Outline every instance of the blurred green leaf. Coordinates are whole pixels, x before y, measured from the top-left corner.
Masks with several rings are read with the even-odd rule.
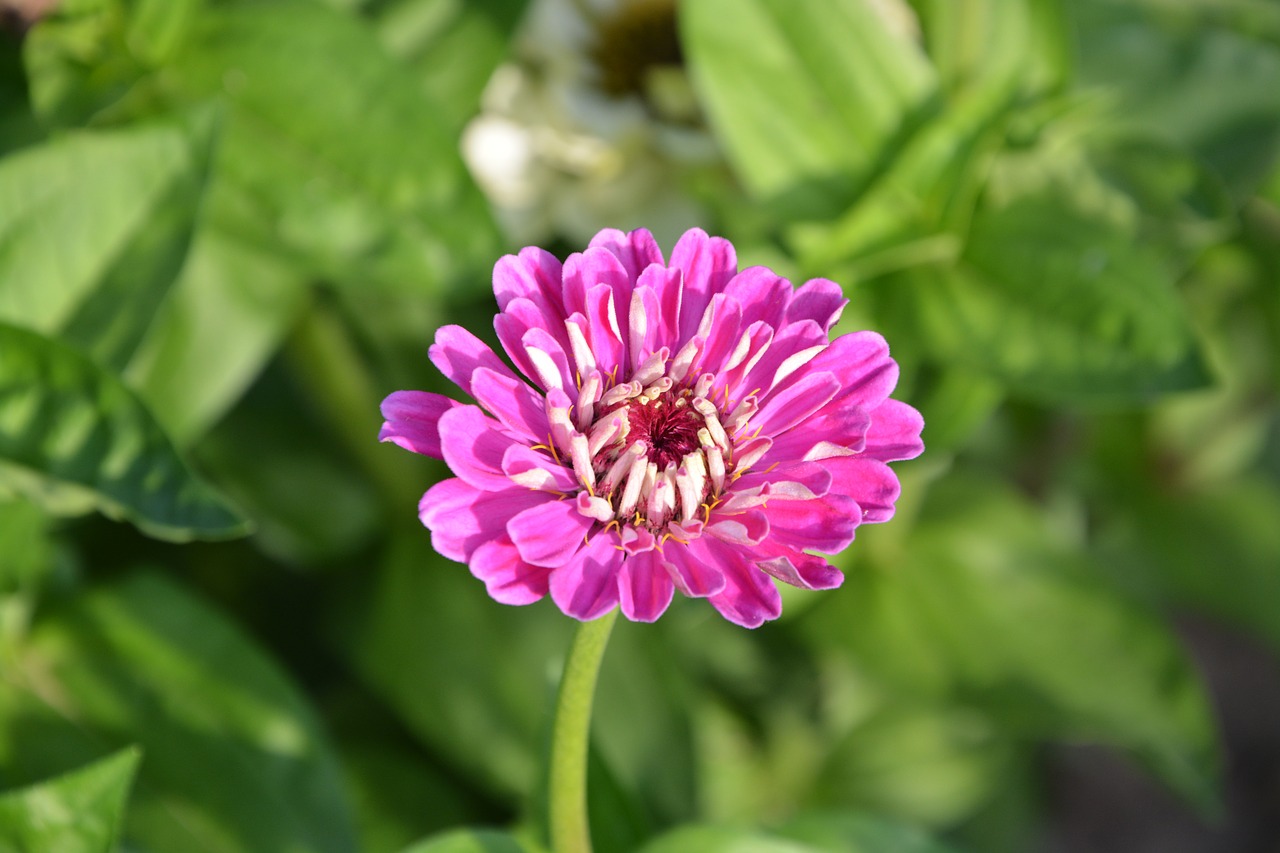
[[[59,498],[97,508],[111,516],[129,520],[149,535],[176,540],[237,536],[245,532],[245,524],[212,489],[192,473],[144,405],[116,378],[70,347],[27,330],[0,324],[0,463],[4,463],[2,485],[56,506]]]
[[[0,553],[0,597],[6,594],[29,589],[34,586],[50,567],[53,560],[53,544],[48,532],[49,518],[38,506],[28,500],[0,500],[0,542],[5,544]]]
[[[125,828],[126,840],[145,849],[197,851],[313,851],[338,853],[355,849],[354,834],[338,767],[311,708],[271,661],[227,619],[159,575],[141,573],[43,611],[15,665],[6,667],[0,679],[0,717],[9,736],[0,740],[0,762],[9,774],[33,777],[120,743],[138,743],[147,754]]]
[[[1080,86],[1100,92],[1113,103],[1106,132],[1113,136],[1142,136],[1178,145],[1195,153],[1218,172],[1237,201],[1244,201],[1265,177],[1280,152],[1280,89],[1272,84],[1280,75],[1280,43],[1254,34],[1248,14],[1233,15],[1227,4],[1165,4],[1093,0],[1069,5],[1077,32]],[[1273,27],[1277,17],[1270,11]]]
[[[753,829],[702,825],[698,826],[690,825],[678,828],[650,842],[640,849],[640,853],[817,853],[825,849],[796,841],[775,837]]]
[[[936,77],[926,58],[908,37],[894,32],[870,3],[859,0],[694,0],[680,6],[682,38],[692,76],[712,123],[737,172],[752,193],[781,207],[777,212],[817,214],[841,209],[895,143],[899,144],[935,92]]]
[[[907,298],[901,309],[913,318],[936,359],[953,362],[1001,380],[1020,393],[1052,400],[1118,401],[1143,400],[1164,392],[1203,387],[1210,379],[1184,307],[1161,256],[1133,242],[1131,235],[1049,196],[1029,197],[977,216],[961,263],[954,269],[916,270],[910,283],[898,283]]]
[[[779,835],[806,843],[829,853],[948,853],[955,849],[937,841],[919,829],[872,815],[852,813],[827,813],[802,815],[776,830]]]
[[[858,664],[914,695],[936,699],[950,696],[991,713],[1006,735],[1094,738],[1137,752],[1172,788],[1207,809],[1215,801],[1216,737],[1203,690],[1188,660],[1164,626],[1124,598],[1072,546],[1053,535],[1036,513],[1015,497],[972,477],[951,477],[934,485],[920,521],[891,566],[849,571],[842,595],[829,597],[801,626],[811,638],[842,637]]]
[[[373,280],[386,287],[417,294],[457,277],[480,259],[492,262],[496,238],[484,201],[469,179],[453,136],[435,118],[436,108],[407,67],[388,54],[364,20],[315,3],[290,0],[268,4],[246,3],[213,6],[197,18],[166,76],[177,96],[191,101],[215,96],[232,104],[218,166],[220,179],[234,183],[246,203],[238,223],[247,239],[261,239],[264,233],[298,253],[317,274],[365,287]]]
[[[111,131],[76,132],[40,146],[23,150],[0,161],[0,281],[0,319],[47,333],[66,329],[76,343],[118,367],[136,344],[183,260],[203,188],[214,118],[204,110],[182,118]]]
[[[126,376],[179,445],[187,444],[204,433],[236,401],[270,359],[305,305],[306,285],[296,267],[273,254],[213,227],[199,232],[183,272],[127,368]]]
[[[541,739],[554,697],[556,674],[573,631],[569,619],[545,605],[515,608],[495,604],[465,566],[441,558],[430,549],[428,535],[419,528],[395,537],[371,599],[340,641],[358,670],[422,741],[476,781],[507,796],[529,792],[539,771]]]
[[[539,853],[538,849],[507,833],[494,830],[476,829],[464,829],[454,831],[419,842],[405,849],[402,853]]]
[[[56,851],[60,853],[103,853],[114,849],[124,815],[126,799],[141,755],[136,748],[128,748],[91,765],[38,785],[0,795],[0,851]]]
[[[1063,84],[1071,72],[1071,45],[1062,2],[1058,0],[926,0],[916,5],[920,10],[926,46],[944,87],[954,92],[978,88],[1004,89],[1014,80],[1024,92],[1035,93],[1053,89]]]

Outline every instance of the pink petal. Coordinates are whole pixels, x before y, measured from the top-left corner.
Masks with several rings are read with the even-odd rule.
[[[817,323],[807,320],[797,323],[792,323],[775,332],[769,347],[757,363],[740,382],[741,387],[758,392],[768,392],[781,381],[804,365],[813,363],[813,359],[828,347],[827,335]]]
[[[787,309],[786,318],[788,322],[796,322],[807,319],[817,322],[825,331],[829,331],[839,319],[848,302],[838,284],[829,280],[819,278],[810,280],[795,291],[793,299]]]
[[[660,550],[663,561],[676,587],[687,597],[707,597],[723,590],[726,582],[722,572],[714,565],[693,558],[688,545],[668,539]]]
[[[766,267],[756,266],[744,270],[733,277],[725,287],[725,294],[732,297],[742,305],[743,326],[758,321],[763,321],[775,329],[783,326],[788,306],[792,300],[793,288],[790,282]]]
[[[746,551],[740,547],[728,545],[713,537],[702,537],[689,544],[690,557],[716,567],[724,575],[726,583],[723,590],[709,597],[710,603],[730,621],[748,628],[758,627],[765,621],[777,618],[781,612],[781,598],[770,577],[748,560]]]
[[[598,368],[607,375],[615,366],[623,369],[616,375],[621,376],[626,374],[625,337],[626,333],[620,324],[628,318],[618,316],[618,306],[629,309],[631,302],[631,292],[628,286],[625,303],[620,301],[619,291],[605,285],[598,285],[588,289],[586,299],[589,339]]]
[[[883,461],[894,461],[914,458],[923,452],[924,446],[920,436],[924,423],[921,413],[905,403],[892,399],[886,399],[871,414],[871,423],[866,438],[865,455]]]
[[[866,446],[868,431],[871,426],[871,417],[861,407],[836,400],[809,416],[800,429],[792,429],[779,436],[774,436],[772,446],[756,465],[763,468],[776,462],[783,463],[799,460],[810,461],[863,451]]]
[[[554,498],[544,493],[515,488],[504,491],[486,491],[477,489],[458,478],[450,478],[436,484],[424,494],[419,504],[419,516],[423,524],[431,531],[433,547],[443,556],[459,562],[467,562],[477,547],[488,541],[504,536],[507,521],[518,513]]]
[[[753,469],[735,481],[720,509],[727,513],[737,512],[775,500],[810,500],[826,495],[833,485],[833,474],[824,463],[800,462],[778,465],[772,468],[758,471]]]
[[[831,492],[850,496],[862,509],[862,523],[874,523],[888,521],[894,515],[894,504],[900,492],[900,486],[897,476],[884,462],[861,455],[827,459],[821,463],[830,470],[833,478]]]
[[[837,337],[826,350],[816,356],[810,364],[810,370],[832,372],[844,386],[839,399],[861,406],[870,412],[887,398],[897,384],[899,372],[896,362],[890,357],[887,344],[882,336],[874,332],[863,331]]]
[[[440,417],[449,410],[464,405],[456,401],[435,393],[408,390],[393,392],[381,403],[381,412],[385,420],[379,432],[379,441],[390,442],[410,451],[439,459],[443,459],[438,424]]]
[[[582,253],[571,255],[565,263],[563,279],[564,301],[566,317],[578,312],[589,316],[587,295],[590,289],[603,284],[613,291],[615,304],[629,306],[632,287],[634,282],[619,258],[604,247],[593,247]]]
[[[490,491],[509,489],[513,485],[502,469],[503,455],[509,447],[516,443],[515,439],[498,430],[497,423],[485,415],[479,407],[463,405],[445,412],[438,421],[443,458],[453,473],[474,487]]]
[[[531,300],[545,316],[564,316],[562,291],[562,264],[553,254],[536,247],[528,247],[521,250],[518,256],[509,255],[501,258],[495,266],[493,278],[495,296],[500,310],[505,311],[509,303],[516,298],[525,298]]]
[[[552,599],[565,614],[582,621],[589,621],[604,615],[617,606],[619,599],[618,573],[622,562],[622,552],[615,547],[619,541],[615,532],[600,531],[566,563],[554,569],[550,576],[550,591]]]
[[[583,546],[588,532],[595,524],[595,520],[580,515],[573,500],[553,500],[516,514],[506,523],[506,530],[524,560],[537,566],[558,567],[570,561]]]
[[[472,373],[472,396],[489,412],[511,430],[528,438],[534,443],[545,441],[550,432],[544,399],[524,383],[509,372],[502,374],[481,366]]]
[[[653,622],[664,613],[673,598],[674,584],[662,561],[653,550],[626,557],[617,576],[617,583],[621,609],[626,618],[639,622]]]
[[[683,271],[682,303],[679,322],[678,343],[682,343],[693,336],[712,295],[723,291],[728,282],[737,272],[736,252],[732,244],[722,238],[710,238],[703,230],[695,228],[686,232],[677,243],[672,252],[669,266]]]
[[[503,312],[495,317],[494,325],[500,344],[512,362],[524,375],[537,384],[541,384],[525,349],[524,340],[530,330],[537,329],[555,341],[562,352],[569,346],[561,315],[548,315],[531,300],[521,297],[512,300]]]
[[[503,472],[516,487],[553,492],[558,495],[574,491],[580,487],[572,471],[541,452],[519,444],[514,444],[505,451],[501,464]]]
[[[770,534],[768,542],[797,549],[810,549],[828,553],[836,553],[843,550],[853,541],[856,529],[862,519],[862,508],[848,495],[830,493],[822,498],[808,501],[772,501],[762,511],[767,517]]]
[[[762,435],[775,438],[795,427],[804,424],[807,419],[834,398],[843,388],[836,376],[828,372],[808,372],[802,378],[779,391],[771,393],[760,405],[760,410],[751,420],[752,429],[760,429]]]
[[[742,307],[733,299],[723,294],[714,294],[707,310],[707,316],[699,327],[699,334],[705,333],[705,339],[699,355],[695,360],[691,370],[691,376],[703,373],[718,373],[740,340],[742,331]]]
[[[825,559],[782,546],[772,544],[766,547],[757,548],[753,556],[759,569],[778,580],[800,588],[815,590],[832,589],[841,586],[844,577],[840,570],[830,565]]]
[[[756,545],[770,535],[769,519],[764,514],[756,509],[732,514],[712,512],[711,523],[705,527],[705,532],[718,538],[731,545]]]
[[[468,562],[472,574],[485,583],[489,595],[498,602],[511,605],[526,605],[538,601],[547,594],[550,569],[532,565],[522,560],[510,539],[505,534],[487,542],[476,549]]]
[[[630,279],[635,280],[651,264],[663,265],[664,261],[662,253],[651,233],[645,229],[639,229],[626,233],[613,228],[600,231],[589,243],[589,247],[603,247],[620,260]]]
[[[492,350],[489,346],[463,327],[455,325],[446,325],[437,330],[434,344],[429,349],[429,358],[444,375],[456,384],[467,394],[472,394],[471,378],[476,368],[485,367],[497,373],[515,378],[513,373]]]

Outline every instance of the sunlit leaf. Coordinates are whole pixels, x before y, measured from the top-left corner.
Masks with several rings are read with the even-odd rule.
[[[1037,515],[1013,497],[968,477],[936,484],[920,522],[891,567],[850,572],[840,596],[828,598],[802,626],[816,636],[842,637],[859,664],[921,697],[959,697],[995,716],[1006,735],[1089,737],[1134,751],[1176,790],[1203,806],[1213,803],[1217,739],[1201,685],[1188,660],[1165,626],[1119,594],[1081,555],[1052,534]]]
[[[126,799],[139,762],[140,752],[134,748],[129,748],[91,765],[25,789],[0,793],[0,849],[8,851],[57,851],[61,853],[102,853],[113,850],[124,815]]]
[[[955,849],[932,838],[920,829],[868,814],[835,812],[802,815],[776,830],[777,834],[809,844],[830,853],[946,853]]]
[[[769,835],[761,831],[742,828],[699,825],[691,825],[678,828],[650,842],[640,849],[640,853],[817,853],[826,849]]]
[[[41,498],[57,493],[74,495],[111,516],[127,519],[152,536],[180,540],[197,537],[228,537],[244,533],[245,524],[218,495],[186,466],[159,425],[139,399],[116,378],[70,347],[30,331],[0,324],[0,462],[3,466],[0,485]]]
[[[692,76],[730,160],[747,187],[760,198],[784,202],[791,211],[839,210],[893,144],[899,144],[936,88],[935,74],[920,50],[907,36],[894,32],[870,3],[860,0],[694,0],[680,7],[682,36]]]
[[[14,666],[7,666],[0,678],[0,721],[22,736],[0,741],[0,761],[10,774],[33,778],[119,743],[138,743],[146,754],[124,832],[127,842],[148,849],[205,853],[280,850],[344,853],[355,849],[354,833],[338,767],[311,708],[278,668],[226,618],[159,575],[142,573],[43,611]]]
[[[0,319],[47,333],[66,330],[74,342],[118,367],[133,349],[184,258],[201,195],[214,125],[212,113],[200,112],[186,118],[109,131],[77,132],[0,160],[0,304]]]
[[[538,853],[538,849],[507,833],[494,830],[476,829],[465,829],[455,831],[417,843],[405,849],[402,853]]]

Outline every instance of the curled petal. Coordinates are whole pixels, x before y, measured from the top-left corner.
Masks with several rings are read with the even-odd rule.
[[[883,462],[863,456],[851,456],[825,460],[823,464],[830,468],[833,479],[831,491],[850,496],[862,509],[862,523],[874,523],[888,521],[894,515],[894,505],[900,492],[900,483],[893,471]]]
[[[546,568],[532,565],[522,560],[510,538],[504,534],[483,544],[475,550],[468,562],[472,574],[485,583],[489,595],[501,603],[512,605],[528,605],[541,599],[548,593],[548,580],[551,570]]]
[[[533,507],[514,516],[506,523],[506,530],[524,560],[537,566],[558,567],[570,561],[583,546],[588,532],[596,521],[580,514],[574,501],[553,500]]]
[[[509,372],[505,374],[482,367],[474,371],[471,378],[473,396],[484,408],[510,429],[536,442],[544,440],[550,431],[544,401],[527,385]]]
[[[669,266],[683,272],[682,302],[679,316],[678,341],[683,342],[693,336],[713,295],[722,292],[727,284],[737,272],[736,252],[732,244],[722,238],[712,238],[699,228],[686,231],[673,249]]]
[[[661,251],[651,233],[646,229],[638,229],[625,233],[617,229],[604,229],[595,235],[588,245],[592,248],[601,247],[613,254],[622,264],[629,279],[635,281],[644,270],[653,264],[662,265],[664,261]]]
[[[921,413],[909,405],[893,399],[886,399],[874,410],[866,437],[865,455],[885,462],[911,459],[923,452],[924,446],[921,437],[924,422]]]
[[[763,622],[777,618],[781,612],[781,598],[770,577],[749,561],[743,550],[724,543],[713,537],[704,536],[690,543],[689,550],[691,559],[705,562],[715,567],[725,578],[724,589],[708,598],[710,603],[726,618],[735,623],[750,628],[759,627]]]
[[[778,546],[772,546],[766,549],[758,549],[755,555],[758,568],[772,577],[795,587],[813,590],[821,590],[837,588],[843,583],[843,574],[824,559],[795,549]]]
[[[438,423],[444,413],[463,404],[438,394],[426,392],[406,390],[391,393],[381,404],[381,412],[385,420],[379,432],[379,441],[390,442],[410,451],[439,459],[443,459]]]
[[[495,266],[493,280],[495,295],[500,311],[505,311],[513,299],[524,298],[534,303],[544,316],[563,316],[562,277],[562,264],[554,255],[537,247],[526,247],[516,256],[508,255],[499,260]]]
[[[517,441],[499,430],[497,422],[487,417],[478,406],[460,406],[443,413],[438,422],[443,458],[453,472],[462,479],[477,488],[485,490],[505,490],[512,485],[502,466],[504,454]]]
[[[465,563],[480,545],[504,534],[507,521],[520,512],[552,499],[546,494],[518,488],[501,491],[486,491],[475,488],[459,478],[450,478],[437,483],[426,492],[419,503],[419,518],[431,532],[433,547],[446,558]]]
[[[549,582],[551,597],[564,613],[582,621],[589,621],[604,615],[618,604],[619,598],[618,580],[619,554],[616,535],[610,532],[601,531],[582,547],[564,564],[552,570]]]
[[[726,581],[723,573],[716,565],[696,559],[692,554],[689,545],[669,540],[661,549],[661,555],[665,566],[670,574],[675,585],[687,597],[707,597],[715,594],[724,589]]]
[[[671,576],[655,551],[646,551],[629,557],[623,562],[617,578],[620,603],[623,614],[632,621],[653,622],[664,613],[673,598],[674,586]]]
[[[795,549],[810,549],[828,553],[836,553],[843,550],[853,541],[856,529],[862,520],[862,509],[854,499],[844,494],[829,493],[825,497],[807,501],[772,501],[761,510],[768,520],[769,542]]]
[[[437,331],[434,345],[429,348],[429,357],[443,375],[459,386],[466,394],[472,394],[472,376],[475,370],[482,367],[514,379],[514,375],[489,346],[463,327],[455,325],[446,325]]]
[[[809,281],[796,290],[786,312],[787,322],[794,322],[807,319],[817,322],[825,331],[829,331],[838,321],[848,302],[838,284],[829,280],[820,278]]]

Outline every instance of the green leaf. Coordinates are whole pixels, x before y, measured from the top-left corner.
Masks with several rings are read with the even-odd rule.
[[[276,666],[232,622],[158,574],[139,574],[44,610],[15,662],[0,674],[0,717],[6,729],[22,735],[0,742],[0,764],[10,774],[33,778],[119,743],[138,743],[147,755],[125,827],[126,842],[139,848],[207,853],[284,850],[347,853],[355,849],[354,833],[339,769],[312,709]]]
[[[462,163],[455,136],[434,117],[438,109],[406,66],[390,56],[364,20],[315,3],[290,0],[285,2],[230,4],[211,7],[196,19],[166,75],[176,97],[189,101],[218,96],[230,105],[218,174],[240,195],[238,224],[246,238],[269,234],[326,279],[366,286],[372,281],[394,290],[419,294],[493,259],[497,239],[484,202]]]
[[[34,786],[0,795],[0,851],[57,851],[61,853],[102,853],[114,849],[120,825],[123,821],[126,800],[140,757],[139,749],[130,747],[84,768]]]
[[[207,227],[199,232],[181,275],[132,358],[125,375],[179,445],[190,444],[221,417],[253,381],[276,351],[305,304],[307,286],[296,266],[219,228]]]
[[[893,32],[871,4],[861,0],[693,0],[680,6],[682,38],[692,76],[715,130],[739,176],[753,194],[772,203],[784,203],[786,213],[815,214],[841,209],[878,163],[906,133],[936,89],[935,74],[912,39]]]
[[[33,503],[23,500],[0,501],[0,541],[6,544],[0,555],[0,596],[32,589],[53,563],[53,544],[48,534],[49,517]],[[4,621],[0,615],[0,624]]]
[[[1213,804],[1216,773],[1216,736],[1202,687],[1187,658],[1166,627],[1120,594],[1073,545],[1052,534],[1037,514],[1019,500],[972,478],[954,477],[934,484],[920,521],[891,566],[850,572],[840,595],[827,598],[801,626],[813,639],[841,637],[859,664],[910,694],[932,701],[953,698],[983,709],[1007,735],[1089,738],[1133,751],[1173,788],[1205,808]]]
[[[150,535],[174,540],[242,535],[245,524],[212,489],[192,473],[142,402],[116,378],[70,347],[30,331],[0,323],[0,483],[0,487],[26,493],[56,508],[60,499],[70,499],[77,505],[95,507],[111,516],[129,520]]]
[[[953,269],[924,269],[913,272],[902,308],[938,360],[965,366],[999,379],[1021,394],[1054,400],[1139,401],[1167,392],[1203,387],[1211,380],[1186,312],[1163,257],[1134,242],[1130,233],[1051,196],[1027,197],[977,216],[962,261]]]
[[[214,124],[211,112],[201,111],[186,117],[119,130],[78,132],[10,156],[0,163],[0,282],[0,322],[11,322],[48,334],[65,331],[74,343],[118,367],[132,351],[184,259],[203,188]]]
[[[538,849],[507,833],[495,830],[475,829],[464,829],[454,831],[419,842],[405,849],[402,853],[538,853]]]

